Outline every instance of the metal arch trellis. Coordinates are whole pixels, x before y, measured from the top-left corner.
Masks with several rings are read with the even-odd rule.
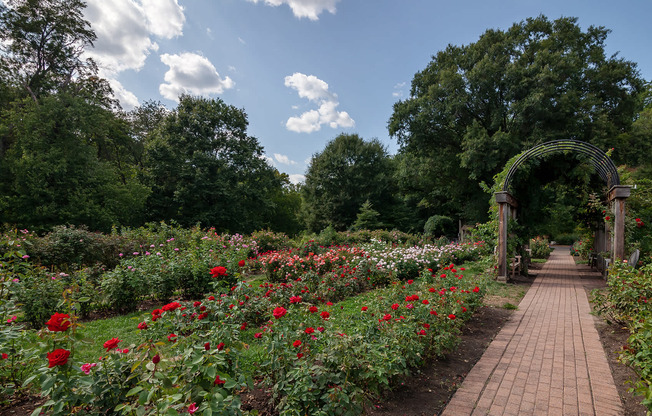
[[[544,143],[536,146],[523,153],[514,163],[510,168],[506,176],[502,189],[504,191],[508,191],[513,177],[520,166],[528,159],[542,156],[550,153],[568,151],[572,151],[583,154],[588,156],[595,170],[605,182],[609,190],[616,185],[620,185],[620,179],[615,165],[605,152],[590,143],[569,139],[567,140],[557,140]]]

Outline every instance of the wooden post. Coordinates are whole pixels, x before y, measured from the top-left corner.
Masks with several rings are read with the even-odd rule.
[[[624,225],[625,219],[625,200],[630,196],[631,190],[631,186],[617,185],[611,188],[608,195],[608,199],[610,203],[613,203],[614,219],[612,252],[614,258],[624,259],[625,255],[625,229]]]
[[[498,232],[499,234],[497,251],[498,257],[498,281],[507,281],[508,272],[507,265],[507,250],[508,224],[509,218],[512,217],[510,211],[518,206],[517,202],[507,191],[504,191],[495,193],[496,200],[499,210],[499,228]]]

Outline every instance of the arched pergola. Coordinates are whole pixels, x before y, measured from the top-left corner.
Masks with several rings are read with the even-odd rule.
[[[509,169],[502,187],[502,191],[496,193],[495,197],[499,207],[499,240],[498,244],[499,280],[507,280],[507,241],[508,231],[507,226],[509,218],[515,216],[518,202],[510,193],[511,182],[519,167],[532,158],[538,158],[551,153],[571,152],[587,156],[595,171],[605,182],[608,190],[607,199],[614,212],[613,243],[610,248],[614,256],[622,259],[624,255],[624,232],[625,200],[630,194],[630,187],[621,185],[619,176],[615,165],[606,153],[592,144],[576,140],[555,140],[538,145],[522,153]]]

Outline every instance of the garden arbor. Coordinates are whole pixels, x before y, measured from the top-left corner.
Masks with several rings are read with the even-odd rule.
[[[613,162],[606,153],[589,143],[575,140],[555,140],[538,145],[522,153],[515,161],[508,171],[501,190],[495,194],[499,210],[499,238],[497,251],[499,267],[499,280],[506,280],[508,272],[507,254],[508,220],[515,217],[518,202],[509,192],[512,179],[520,166],[530,159],[538,158],[551,153],[575,153],[587,156],[595,171],[607,185],[607,200],[613,212],[614,220],[613,230],[606,228],[605,233],[606,239],[601,251],[610,251],[613,257],[623,258],[625,253],[624,238],[625,199],[630,196],[630,187],[621,185],[617,170]],[[613,237],[613,241],[609,238],[610,230]]]

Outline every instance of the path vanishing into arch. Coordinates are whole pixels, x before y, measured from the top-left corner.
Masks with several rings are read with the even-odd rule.
[[[624,411],[596,328],[583,282],[568,249],[563,247],[555,249],[514,313],[467,376],[441,415],[447,416],[482,415],[623,415]]]

